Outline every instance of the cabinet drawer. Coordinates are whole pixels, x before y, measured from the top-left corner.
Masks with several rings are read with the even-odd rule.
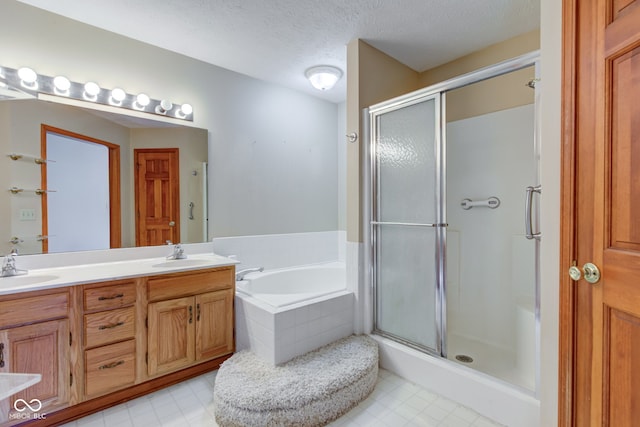
[[[126,281],[106,286],[94,287],[85,287],[84,292],[84,310],[91,311],[119,308],[124,306],[133,304],[136,299],[136,287],[134,281]]]
[[[85,380],[85,391],[86,395],[91,397],[109,392],[113,390],[134,384],[135,380],[135,340],[131,340],[123,342],[101,347],[85,351],[85,367],[86,371]]]
[[[149,301],[154,301],[163,300],[204,293],[216,290],[231,288],[235,285],[234,269],[226,267],[218,269],[188,273],[183,273],[152,277],[148,279],[148,295]]]
[[[24,324],[65,317],[68,317],[69,299],[68,292],[64,292],[2,301],[2,310],[0,310],[0,328]]]
[[[134,321],[135,317],[135,308],[133,306],[125,308],[112,310],[84,315],[84,334],[86,347],[92,347],[133,338],[135,333]]]

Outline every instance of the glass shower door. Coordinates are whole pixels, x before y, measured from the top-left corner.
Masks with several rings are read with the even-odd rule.
[[[372,134],[373,138],[371,150],[373,207],[371,221],[373,268],[372,274],[375,303],[374,332],[419,349],[440,355],[443,350],[441,339],[443,308],[441,301],[443,278],[439,276],[444,273],[439,255],[443,245],[444,231],[439,200],[441,196],[439,119],[440,115],[439,94],[401,105],[371,112]]]

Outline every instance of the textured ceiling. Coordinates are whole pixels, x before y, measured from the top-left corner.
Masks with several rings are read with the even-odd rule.
[[[236,72],[312,94],[333,102],[342,102],[346,95],[345,78],[331,91],[319,92],[312,88],[304,76],[304,71],[311,66],[325,64],[337,66],[346,72],[346,45],[353,39],[360,38],[417,71],[423,71],[492,44],[535,29],[539,27],[539,0],[146,0],[18,0],[26,3],[98,27],[195,58]]]

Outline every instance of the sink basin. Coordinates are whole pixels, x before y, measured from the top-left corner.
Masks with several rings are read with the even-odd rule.
[[[24,275],[18,276],[4,277],[0,278],[0,287],[5,286],[23,286],[32,285],[58,279],[58,276],[52,275]]]
[[[153,264],[152,267],[159,268],[178,268],[183,267],[198,266],[208,264],[212,262],[210,260],[200,259],[191,259],[187,258],[189,259],[170,260],[156,264]]]

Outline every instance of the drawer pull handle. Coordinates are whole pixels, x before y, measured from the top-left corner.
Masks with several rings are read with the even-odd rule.
[[[110,363],[110,364],[103,365],[99,367],[99,370],[108,369],[114,368],[121,365],[125,363],[124,359],[119,361]]]
[[[120,321],[122,322],[119,322],[107,325],[102,325],[97,328],[100,330],[110,329],[115,328],[124,325],[124,322]]]
[[[188,309],[189,313],[189,321],[188,321],[190,325],[193,321],[193,307],[191,306],[190,305]]]
[[[125,295],[121,293],[110,296],[108,297],[104,296],[100,296],[98,299],[99,301],[110,300],[121,298],[125,297],[123,296]]]
[[[198,302],[197,307],[197,316],[196,320],[199,321],[200,321],[200,317],[201,313],[200,305]]]
[[[5,366],[4,357],[4,343],[0,343],[0,368],[2,368]]]

